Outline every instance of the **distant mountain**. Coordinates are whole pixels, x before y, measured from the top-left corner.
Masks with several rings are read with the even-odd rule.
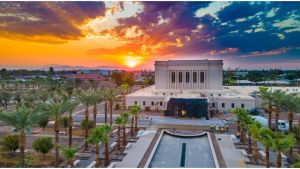
[[[31,66],[22,66],[10,65],[8,66],[0,65],[0,68],[15,69],[21,69],[38,70],[49,70],[50,67],[53,67],[55,71],[68,70],[79,70],[79,69],[83,70],[96,69],[113,70],[122,70],[126,69],[125,67],[115,66],[103,66],[91,67],[79,66],[61,65],[55,64],[51,64],[49,65]]]

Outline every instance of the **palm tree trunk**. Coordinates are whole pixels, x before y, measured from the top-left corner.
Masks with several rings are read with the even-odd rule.
[[[59,165],[59,150],[57,145],[59,144],[59,130],[55,130],[55,146],[56,144],[55,149],[55,167],[58,167]]]
[[[240,135],[240,142],[243,143],[244,143],[244,133],[243,128],[241,128]]]
[[[105,111],[105,125],[107,122],[107,112],[108,106],[107,105],[107,101],[105,101],[105,109],[104,107]]]
[[[99,144],[96,144],[96,166],[95,164],[96,168],[98,168],[100,167],[99,152]]]
[[[275,116],[276,114],[275,119],[276,117],[275,122],[275,131],[278,131],[278,124],[279,116],[279,112],[280,111],[276,110],[276,112]]]
[[[127,143],[126,142],[126,136],[125,125],[123,125],[123,140],[122,145],[125,147]]]
[[[59,147],[57,146],[59,143],[59,126],[60,126],[58,117],[56,117],[54,126],[55,134],[55,167],[58,167],[59,165]]]
[[[120,149],[120,133],[121,135],[120,129],[121,131],[121,127],[119,124],[117,134],[117,148],[120,152],[121,147]]]
[[[298,145],[298,152],[300,155],[300,140],[299,138]],[[300,115],[298,118],[298,127],[300,128]],[[300,135],[300,129],[299,131],[298,135]]]
[[[272,110],[270,108],[268,111],[269,118],[268,119],[268,125],[270,129],[272,128],[271,124],[272,116]]]
[[[93,113],[94,117],[93,125],[95,129],[96,126],[96,122],[97,114],[97,105],[94,105]]]
[[[293,113],[291,112],[288,113],[289,129],[290,134],[292,132],[293,118]]]
[[[134,121],[134,116],[132,114],[131,125],[131,137],[133,137],[133,131],[134,127],[133,129]]]
[[[74,168],[74,163],[72,159],[70,160],[69,161],[69,165],[72,167],[70,168]]]
[[[250,154],[252,154],[252,144],[251,135],[249,131],[248,134],[248,149]]]
[[[22,130],[20,131],[19,144],[20,154],[19,158],[20,162],[20,168],[24,168],[25,166],[25,150],[26,138],[24,130]]]
[[[257,142],[255,139],[254,144],[254,151],[253,155],[255,164],[258,164],[258,153]]]
[[[270,161],[269,156],[269,146],[264,147],[266,148],[265,151],[266,157],[265,161],[266,165],[265,163],[267,169],[268,167],[269,169],[270,165],[269,159]]]
[[[105,166],[108,166],[109,164],[110,159],[109,158],[109,148],[108,143],[105,143]]]
[[[73,146],[72,145],[72,137],[73,129],[72,131],[73,127],[73,120],[71,112],[69,115],[69,147]]]
[[[238,118],[237,123],[237,131],[240,132],[240,120]]]
[[[276,166],[276,168],[281,168],[281,152],[277,152]]]
[[[112,101],[109,102],[110,104],[109,103],[110,107],[110,126],[112,126],[112,115],[113,111],[112,113],[113,109],[113,102]]]
[[[89,118],[88,113],[88,106],[86,106],[85,115],[85,140],[89,139],[88,138],[88,122]],[[85,150],[89,149],[88,148],[88,143],[89,142],[85,141]]]
[[[136,114],[135,116],[135,132],[136,134],[138,130],[137,127],[137,120],[138,116]]]

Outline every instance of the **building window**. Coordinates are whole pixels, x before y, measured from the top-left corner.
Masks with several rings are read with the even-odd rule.
[[[222,103],[222,108],[226,107],[225,106],[225,103]]]
[[[212,106],[215,107],[215,103],[212,103]]]
[[[193,72],[193,83],[197,83],[197,72]]]
[[[218,94],[219,98],[221,95],[222,94]]]
[[[190,76],[189,78],[190,74],[189,72],[186,72],[186,83],[189,83],[189,80]]]
[[[213,94],[210,94],[210,96],[213,96]]]
[[[162,94],[165,95],[165,93]]]
[[[204,72],[200,72],[200,83],[204,83]]]
[[[164,103],[160,102],[160,106],[164,105],[162,104]]]
[[[170,93],[170,95],[173,95],[173,93]]]
[[[241,105],[241,108],[244,108],[245,107],[243,102]]]
[[[151,105],[154,106],[154,101],[153,102],[152,100]]]
[[[172,83],[175,83],[175,72],[172,72],[171,77]]]
[[[182,72],[179,72],[179,76],[178,74],[179,78],[179,83],[182,83]]]
[[[134,104],[137,104],[137,101],[135,101]]]
[[[233,102],[231,105],[231,108],[234,108],[235,106]]]
[[[147,102],[143,101],[143,105],[146,105],[146,103]]]

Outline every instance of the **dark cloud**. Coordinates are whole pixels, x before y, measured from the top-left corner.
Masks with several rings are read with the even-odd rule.
[[[86,20],[105,15],[105,4],[102,2],[87,2],[79,1],[77,2],[0,2],[0,23],[3,23],[0,27],[0,33],[3,35],[9,36],[9,34],[13,34],[21,36],[24,36],[24,38],[31,38],[31,36],[53,36],[57,39],[61,39],[65,40],[72,39],[77,39],[83,35],[81,31],[77,26],[77,25],[85,22]]]

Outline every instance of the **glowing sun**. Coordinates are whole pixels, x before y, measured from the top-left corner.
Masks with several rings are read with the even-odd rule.
[[[129,68],[133,68],[137,66],[140,62],[141,61],[141,57],[136,57],[128,56],[126,59],[125,64],[126,62],[126,64]]]

